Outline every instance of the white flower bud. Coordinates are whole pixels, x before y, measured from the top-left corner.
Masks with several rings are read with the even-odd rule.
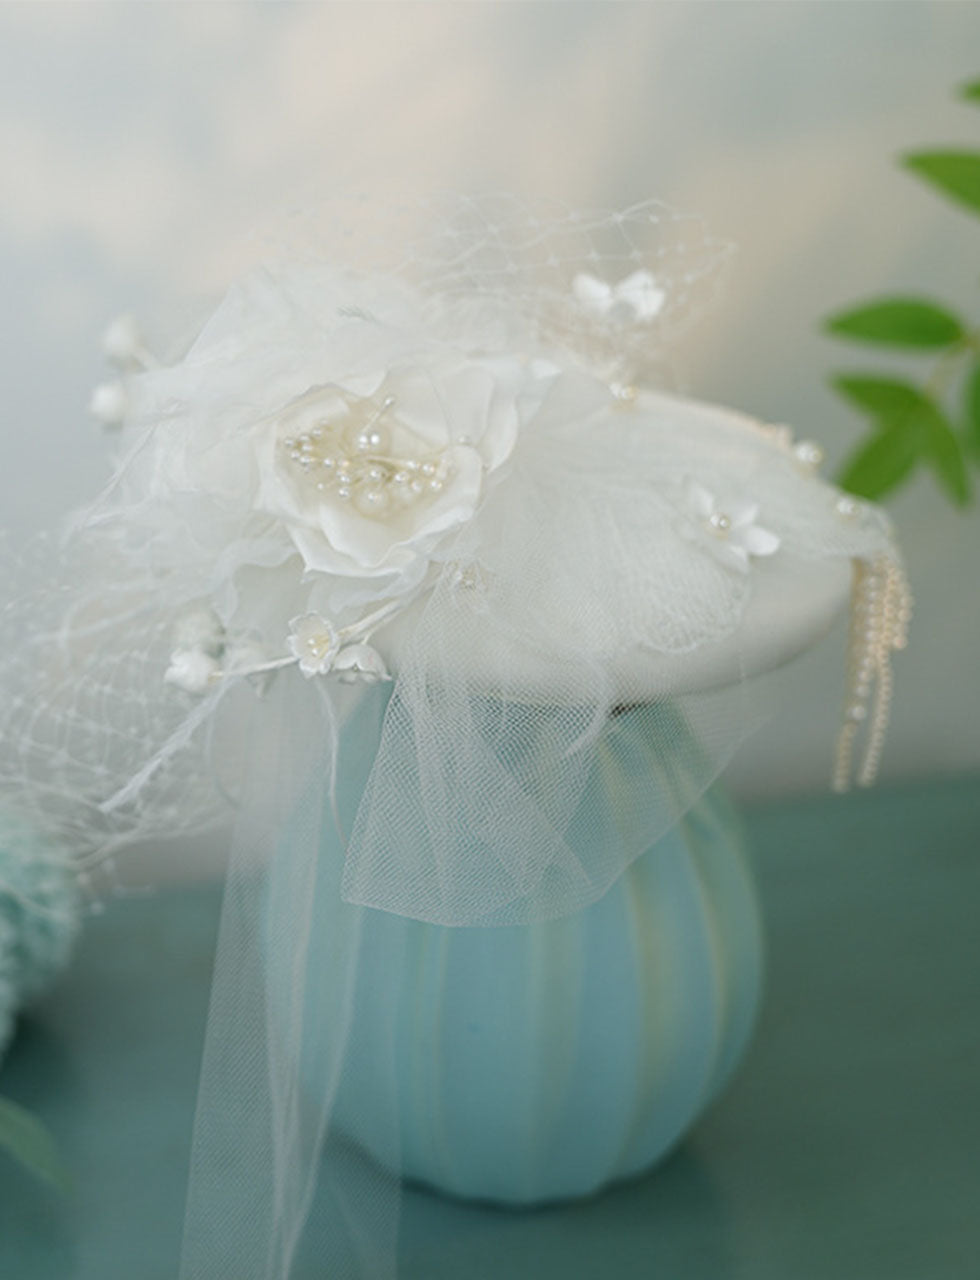
[[[128,399],[124,385],[119,381],[101,384],[94,389],[89,404],[89,413],[107,427],[119,427],[123,424],[128,408]]]
[[[164,676],[165,681],[191,693],[204,693],[219,673],[218,663],[212,656],[199,649],[178,649],[172,653],[169,666]]]
[[[391,678],[378,651],[368,644],[359,643],[347,646],[340,650],[333,662],[333,671],[343,683],[352,683],[359,680],[371,684]]]
[[[188,612],[179,619],[174,629],[174,639],[177,650],[187,650],[198,649],[215,657],[219,656],[223,650],[225,639],[224,627],[217,615],[210,608],[202,607]]]

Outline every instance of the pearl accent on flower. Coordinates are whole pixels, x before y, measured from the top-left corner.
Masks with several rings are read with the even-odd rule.
[[[832,782],[834,790],[842,792],[849,788],[853,771],[853,758],[858,732],[865,721],[869,722],[864,755],[857,773],[858,786],[870,786],[876,776],[888,721],[892,691],[891,652],[905,647],[912,602],[908,582],[900,565],[893,558],[881,557],[871,562],[855,562],[848,660],[848,675],[843,722],[838,739]]]
[[[381,516],[387,511],[389,504],[389,496],[385,488],[379,487],[361,487],[355,495],[355,506],[361,514],[368,516]]]
[[[325,418],[305,432],[279,440],[285,462],[299,483],[309,485],[316,494],[352,503],[360,515],[379,519],[387,516],[393,506],[407,508],[440,493],[454,472],[444,452],[422,457],[399,456],[392,452],[391,434],[384,421],[396,404],[391,396],[379,404],[375,400],[346,397],[347,409],[338,420]]]
[[[824,461],[825,453],[822,447],[814,441],[804,440],[794,444],[792,451],[797,462],[807,471],[815,471]]]

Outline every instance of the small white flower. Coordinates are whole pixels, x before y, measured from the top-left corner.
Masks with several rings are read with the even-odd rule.
[[[623,321],[643,321],[651,319],[660,312],[666,297],[665,291],[657,286],[655,279],[648,271],[640,269],[612,285],[588,273],[580,273],[574,277],[572,287],[575,297],[585,309],[600,317]]]
[[[219,665],[213,656],[198,648],[176,649],[171,655],[170,664],[164,676],[165,681],[191,693],[202,693],[211,685],[219,673]]]
[[[391,678],[378,651],[368,644],[358,643],[347,646],[340,650],[333,664],[333,669],[339,680],[345,683],[360,681],[371,684]]]
[[[94,390],[89,401],[89,413],[106,427],[120,427],[124,422],[128,408],[128,398],[123,382],[115,381],[98,385]]]
[[[307,679],[330,671],[341,648],[340,638],[335,628],[318,614],[312,613],[294,618],[290,624],[291,631],[287,642],[290,653],[296,658],[301,672]]]
[[[175,627],[174,637],[177,650],[199,650],[214,657],[220,656],[224,648],[225,640],[224,626],[212,609],[201,607],[188,612],[179,619]]]
[[[750,557],[762,557],[772,555],[778,550],[781,540],[775,533],[755,523],[759,510],[758,504],[739,499],[732,500],[721,506],[715,496],[697,482],[691,481],[687,487],[688,502],[706,535],[705,542],[723,562],[748,573]]]

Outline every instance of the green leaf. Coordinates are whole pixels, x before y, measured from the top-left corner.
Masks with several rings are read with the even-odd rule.
[[[874,343],[913,348],[934,348],[948,346],[965,337],[964,327],[956,316],[942,307],[926,301],[906,298],[895,298],[876,301],[831,317],[825,323],[826,331],[835,335]]]
[[[969,151],[938,151],[906,154],[902,159],[903,165],[936,187],[949,198],[969,208],[972,212],[980,214],[980,153]]]
[[[927,456],[939,480],[953,502],[960,507],[968,505],[971,499],[971,485],[962,447],[950,425],[941,412],[933,406],[934,413],[922,421],[928,435]]]
[[[920,408],[923,396],[919,390],[911,384],[900,380],[860,374],[843,374],[832,377],[832,384],[838,392],[863,411],[881,419],[893,419],[916,412]]]
[[[980,80],[975,80],[960,87],[959,96],[968,101],[980,103]]]
[[[968,376],[965,385],[965,422],[967,442],[977,456],[980,457],[980,362],[978,362]]]
[[[841,476],[842,487],[867,498],[877,498],[897,487],[920,460],[927,461],[952,500],[958,505],[967,505],[971,496],[970,483],[962,448],[940,407],[924,392],[908,383],[859,375],[845,375],[834,380],[838,389],[875,420],[876,434],[859,448],[846,463]]]
[[[29,1112],[10,1100],[0,1097],[0,1149],[4,1149],[38,1178],[60,1191],[66,1191],[69,1185],[69,1178],[60,1158],[54,1141],[45,1127]]]
[[[859,496],[874,500],[897,488],[907,477],[921,456],[920,444],[915,433],[909,431],[901,424],[876,434],[856,451],[845,464],[839,478],[841,487]]]

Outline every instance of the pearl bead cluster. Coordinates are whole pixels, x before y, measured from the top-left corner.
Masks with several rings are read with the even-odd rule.
[[[853,773],[856,739],[863,723],[868,722],[864,754],[857,772],[857,785],[869,787],[876,777],[888,721],[892,691],[891,651],[905,647],[912,602],[907,580],[901,567],[893,558],[881,557],[872,562],[855,562],[848,658],[847,691],[843,723],[838,740],[833,777],[834,790],[842,792],[848,790]]]
[[[362,516],[381,518],[431,499],[443,490],[452,473],[452,467],[444,455],[424,457],[398,457],[392,455],[390,433],[382,421],[395,403],[390,397],[379,406],[367,401],[363,409],[354,403],[340,423],[325,419],[304,432],[279,441],[288,463],[318,495],[329,495],[343,502],[350,502]]]

